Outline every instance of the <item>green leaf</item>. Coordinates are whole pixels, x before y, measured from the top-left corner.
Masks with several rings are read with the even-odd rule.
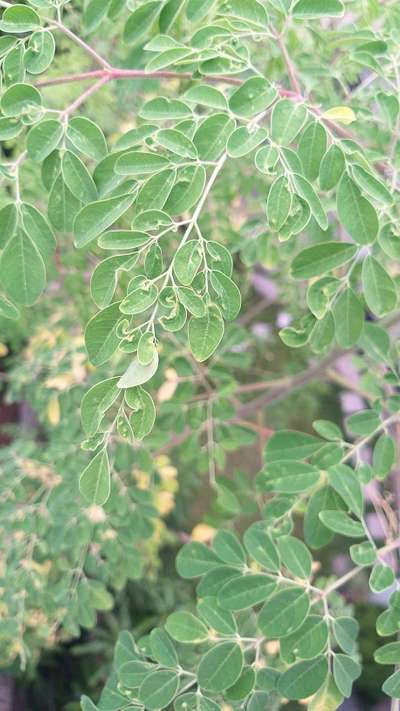
[[[76,215],[81,207],[81,202],[69,191],[60,173],[53,183],[49,197],[48,212],[49,219],[54,228],[62,232],[71,232],[73,229],[74,219]]]
[[[211,596],[215,597],[226,582],[236,577],[240,577],[241,575],[240,569],[224,565],[220,565],[219,567],[213,568],[207,572],[197,586],[197,593],[199,597]]]
[[[20,83],[16,83],[9,87],[4,93],[1,99],[1,106],[4,116],[9,117],[15,117],[28,114],[32,111],[37,111],[40,109],[42,102],[41,96],[38,89],[28,84]]]
[[[74,223],[75,241],[75,245],[80,248],[86,245],[109,227],[121,217],[133,203],[134,195],[123,195],[93,202],[83,206],[76,216]]]
[[[98,711],[98,707],[94,705],[94,704],[88,697],[84,695],[85,696],[81,696],[80,702],[82,711]]]
[[[220,634],[227,635],[232,635],[236,634],[237,630],[235,619],[232,613],[228,610],[224,609],[219,605],[216,597],[207,596],[198,602],[197,607],[198,613],[206,623],[210,629],[215,631]]]
[[[308,614],[310,606],[310,601],[308,596],[304,589],[293,586],[279,591],[276,593],[266,602],[259,615],[258,625],[263,634],[270,639],[274,639],[290,635],[302,625]]]
[[[358,187],[348,175],[344,174],[341,179],[338,187],[337,196],[337,208],[339,220],[355,242],[362,245],[371,244],[377,238],[379,224],[376,212],[374,208],[368,200],[362,196]]]
[[[116,163],[115,170],[118,174],[123,175],[134,176],[136,177],[154,173],[168,167],[169,163],[167,158],[160,154],[141,151],[134,151],[125,153],[119,157]]]
[[[177,287],[177,293],[179,300],[188,311],[192,315],[196,317],[201,317],[205,315],[206,309],[205,303],[203,299],[199,296],[196,293],[193,289],[186,287]]]
[[[317,692],[313,697],[308,707],[309,711],[337,711],[343,701],[343,696],[338,689],[331,675],[328,675],[325,683]]]
[[[269,534],[263,529],[262,524],[255,523],[246,530],[243,538],[244,544],[249,555],[258,563],[267,570],[274,572],[278,572],[280,568],[280,561],[277,549]]]
[[[178,170],[177,179],[164,206],[165,211],[172,216],[182,214],[194,206],[202,196],[205,184],[206,174],[203,166],[198,165],[196,166],[190,166],[179,171]]]
[[[153,1],[147,2],[137,7],[129,17],[124,27],[123,40],[128,44],[137,44],[147,32],[161,11],[162,3],[157,0]]]
[[[225,274],[221,271],[217,270],[212,270],[210,274],[210,282],[217,296],[217,301],[221,309],[224,319],[228,321],[234,320],[240,312],[241,304],[241,294],[235,283]]]
[[[335,654],[333,662],[333,671],[334,679],[339,690],[343,695],[344,697],[348,698],[351,696],[353,683],[361,674],[361,668],[360,664],[350,657],[342,654]]]
[[[322,124],[317,121],[314,121],[307,126],[300,139],[298,147],[298,154],[302,164],[304,176],[311,181],[315,181],[319,174],[321,161],[326,151],[327,139],[326,132]]]
[[[213,549],[221,560],[228,565],[244,565],[246,562],[246,554],[240,542],[235,534],[228,530],[220,529],[217,533],[213,541]]]
[[[382,361],[385,363],[390,363],[390,339],[385,330],[373,323],[366,322],[360,340],[360,345],[373,360],[379,363]]]
[[[270,695],[268,692],[260,691],[255,691],[250,697],[248,702],[246,705],[246,711],[263,711],[267,708],[270,701]]]
[[[154,304],[158,297],[158,291],[154,283],[148,282],[128,292],[128,293],[124,300],[121,302],[120,309],[123,314],[133,315],[142,313]]]
[[[43,260],[36,246],[28,234],[20,228],[9,239],[1,255],[0,262],[0,277],[1,283],[8,296],[18,304],[29,306],[33,304],[44,290],[46,282],[46,273]]]
[[[279,231],[280,229],[286,221],[292,206],[292,194],[288,188],[288,179],[283,175],[276,178],[270,188],[268,195],[266,208],[268,221],[272,230]]]
[[[280,536],[277,541],[278,548],[282,563],[293,576],[305,579],[309,578],[311,576],[312,568],[312,556],[303,542],[293,536]]]
[[[270,462],[284,460],[293,460],[304,459],[309,457],[320,449],[323,444],[321,440],[310,434],[289,430],[282,430],[272,435],[267,444],[264,456],[266,462]]]
[[[137,146],[141,144],[143,140],[147,139],[155,133],[158,129],[156,125],[150,124],[144,124],[135,128],[131,129],[121,136],[118,140],[115,147],[117,151],[121,151],[129,149]]]
[[[30,74],[39,74],[43,72],[49,67],[53,60],[55,53],[55,41],[52,33],[47,30],[40,30],[32,34],[30,38],[23,58],[26,69]]]
[[[356,255],[357,251],[357,246],[348,243],[338,242],[323,242],[302,250],[295,258],[292,263],[291,270],[292,277],[296,279],[306,279],[324,274],[346,263]]]
[[[393,226],[389,222],[382,227],[379,233],[378,237],[378,241],[381,248],[388,256],[394,259],[400,259],[400,241],[399,237],[394,230]]]
[[[287,146],[292,143],[302,128],[307,118],[307,110],[305,105],[288,99],[280,99],[273,107],[271,121],[271,135],[273,140],[277,143],[281,145]]]
[[[224,9],[223,15],[230,17],[233,19],[242,21],[250,26],[264,30],[268,23],[268,16],[266,11],[262,4],[256,0],[246,0],[244,3],[243,0],[230,0],[229,4]]]
[[[156,417],[156,409],[152,397],[141,387],[130,387],[125,393],[125,399],[130,408],[133,410],[129,420],[135,439],[141,440],[152,431]],[[159,361],[157,354],[148,365],[142,367],[151,369],[150,373],[154,367],[154,363]]]
[[[232,686],[238,679],[242,671],[244,661],[242,651],[239,645],[234,642],[224,642],[216,645],[205,654],[200,663],[198,670],[198,683],[201,688],[214,693],[218,693]]]
[[[378,593],[382,592],[393,585],[395,581],[395,576],[393,571],[391,567],[385,564],[381,563],[377,563],[373,568],[369,580],[369,586],[372,592]]]
[[[177,692],[179,685],[179,676],[175,671],[165,670],[157,670],[146,676],[140,686],[138,697],[149,711],[162,709],[168,706],[174,698]]]
[[[277,92],[274,86],[265,79],[261,77],[253,77],[248,79],[237,89],[232,93],[229,99],[229,107],[232,112],[242,118],[250,118],[264,111],[271,105],[277,96]]]
[[[305,699],[318,691],[326,679],[328,674],[328,664],[326,656],[321,656],[314,659],[299,662],[283,673],[278,682],[278,691],[286,698],[295,700],[300,699]]]
[[[336,144],[332,144],[321,160],[319,174],[319,181],[321,190],[328,191],[337,185],[343,173],[345,166],[345,159],[342,151]]]
[[[355,650],[356,642],[359,631],[359,626],[357,621],[351,617],[346,617],[337,617],[333,622],[333,629],[336,640],[339,646],[348,654],[353,654]]]
[[[396,307],[397,301],[396,285],[383,266],[372,255],[368,255],[364,260],[362,270],[362,283],[366,302],[369,309],[376,315],[380,317],[392,311]]]
[[[341,17],[344,13],[344,7],[341,0],[298,0],[293,9],[293,17],[300,19],[311,19],[328,16],[333,17]]]
[[[198,318],[192,317],[189,323],[188,338],[191,351],[197,361],[202,362],[206,360],[214,353],[223,337],[224,331],[224,324],[218,307],[210,306],[207,310],[205,316]]]
[[[176,561],[176,566],[178,574],[184,578],[193,578],[201,576],[210,571],[221,566],[221,562],[216,554],[209,548],[205,545],[196,541],[185,545],[179,552]]]
[[[346,419],[346,425],[348,429],[352,434],[361,435],[368,435],[373,433],[376,428],[380,426],[380,419],[378,413],[373,410],[362,410],[350,416]]]
[[[352,560],[356,565],[363,566],[367,566],[371,565],[375,562],[377,553],[374,545],[370,541],[366,541],[359,544],[355,544],[350,547],[350,555]]]
[[[173,47],[159,53],[146,64],[146,72],[152,72],[159,71],[168,67],[174,64],[181,64],[183,60],[188,58],[195,53],[192,48],[184,47]]]
[[[19,120],[15,118],[0,118],[0,141],[8,140],[14,138],[20,134],[23,128],[23,124]]]
[[[142,385],[150,380],[156,372],[158,368],[159,358],[157,351],[153,360],[147,365],[142,365],[135,357],[118,381],[118,387],[123,389],[135,387]]]
[[[343,499],[349,509],[357,516],[361,518],[363,514],[363,510],[364,506],[362,490],[356,474],[352,469],[344,464],[339,464],[328,468],[329,483]]]
[[[218,603],[224,609],[234,611],[244,610],[265,601],[274,591],[276,587],[275,580],[264,574],[247,574],[228,581],[221,589],[218,594]]]
[[[79,483],[79,490],[83,497],[89,504],[103,506],[110,496],[110,468],[106,448],[97,453],[84,470],[80,476]]]
[[[82,19],[85,30],[89,33],[94,31],[101,23],[106,16],[111,2],[111,0],[89,0],[89,2],[86,6]]]
[[[0,23],[0,30],[6,33],[17,34],[28,32],[36,29],[41,26],[40,17],[34,9],[21,4],[17,4],[11,7],[7,7],[4,11]]]
[[[291,348],[298,348],[302,347],[308,343],[310,336],[309,330],[298,330],[292,327],[287,327],[280,330],[279,335],[281,339],[284,344]]]
[[[226,147],[229,137],[235,128],[235,121],[227,113],[216,113],[204,119],[197,129],[193,137],[193,142],[197,150],[200,159],[206,161],[216,161],[222,154]]]
[[[116,255],[108,258],[98,263],[91,277],[90,290],[93,299],[99,308],[104,308],[110,304],[113,298],[117,284],[119,270],[123,269],[127,270],[137,262],[136,255],[130,257],[130,255]]]
[[[187,102],[201,105],[216,109],[223,110],[227,108],[227,103],[224,94],[214,87],[205,85],[199,85],[190,88],[186,91],[182,98]]]
[[[352,538],[361,538],[365,536],[365,532],[362,524],[352,519],[344,511],[333,511],[328,510],[320,512],[319,516],[324,525],[338,534]]]
[[[3,295],[0,295],[0,316],[4,318],[12,320],[16,320],[20,318],[20,313],[17,307]]]
[[[305,542],[313,548],[319,549],[324,546],[332,540],[334,534],[324,526],[319,517],[319,513],[324,510],[335,509],[340,508],[340,499],[334,490],[327,486],[323,486],[313,493],[309,500],[304,520],[304,534]]]
[[[165,627],[169,635],[175,640],[182,643],[198,644],[207,640],[209,636],[207,627],[203,623],[203,622],[189,612],[183,611],[177,611],[168,616]]]
[[[174,129],[163,129],[158,131],[155,138],[159,144],[171,152],[184,158],[195,159],[197,158],[197,150],[193,142],[183,133]]]
[[[382,181],[375,177],[361,166],[356,164],[352,166],[352,174],[355,181],[363,192],[364,191],[372,200],[376,200],[386,205],[391,205],[393,202],[393,196]]]
[[[102,381],[91,387],[85,394],[81,403],[81,422],[87,436],[93,436],[98,431],[105,413],[113,404],[118,396],[120,391],[117,387],[117,377],[113,377]]]
[[[192,282],[199,268],[202,261],[202,251],[199,242],[196,240],[190,240],[180,247],[174,257],[173,264],[174,273],[179,281],[186,286],[189,286]]]
[[[98,244],[102,249],[113,250],[124,250],[137,249],[143,246],[150,241],[150,237],[147,233],[133,230],[110,230],[101,235],[98,240]]]
[[[119,302],[116,302],[101,311],[92,318],[86,326],[85,335],[85,342],[88,353],[89,359],[93,365],[98,366],[108,361],[116,350],[119,344],[119,339],[116,332],[118,323],[121,317],[121,313],[119,309]]]
[[[393,642],[384,645],[380,647],[375,651],[374,655],[374,659],[376,663],[381,664],[394,664],[396,665],[400,663],[400,642]]]
[[[189,107],[182,101],[175,99],[169,99],[165,97],[158,97],[145,103],[139,112],[140,117],[146,120],[162,120],[166,119],[177,120],[193,116]]]
[[[102,130],[92,121],[84,117],[78,116],[70,119],[67,129],[67,136],[76,149],[85,155],[97,161],[101,161],[107,154],[107,144]]]
[[[334,423],[328,420],[315,420],[312,424],[313,428],[319,435],[325,439],[335,441],[340,441],[344,438],[340,428]]]
[[[43,161],[58,145],[63,135],[64,130],[61,122],[52,119],[42,121],[31,128],[27,138],[27,147],[28,155],[32,160],[39,161]]]
[[[34,206],[27,203],[21,203],[20,207],[23,226],[24,230],[29,236],[42,256],[44,262],[51,258],[56,247],[56,242],[53,234],[45,218]]]
[[[155,628],[150,634],[150,644],[153,658],[161,665],[169,667],[174,667],[178,665],[178,657],[173,643],[168,635],[163,629]]]
[[[255,685],[255,672],[251,666],[246,666],[243,670],[241,675],[235,684],[226,691],[226,696],[228,700],[239,700],[246,699],[253,689]]]
[[[249,153],[262,143],[266,139],[268,135],[265,129],[261,128],[256,128],[255,130],[251,130],[245,126],[240,126],[233,131],[230,135],[226,147],[228,155],[235,158],[241,157]]]
[[[381,434],[374,446],[373,453],[373,461],[372,463],[375,476],[380,479],[384,479],[391,471],[394,465],[396,458],[396,446],[392,437],[386,434]]]
[[[333,308],[333,313],[335,324],[335,334],[338,344],[343,348],[349,348],[355,345],[359,338],[363,329],[364,321],[364,310],[360,300],[353,290],[349,287],[343,291],[335,301]]]
[[[181,695],[174,701],[174,711],[186,711],[189,709],[194,709],[197,711],[219,711],[219,707],[217,703],[205,696],[200,692],[189,692]],[[206,0],[202,0],[202,7],[205,1]]]
[[[92,177],[84,164],[72,151],[65,150],[62,160],[62,172],[65,183],[70,191],[76,198],[82,202],[87,203],[93,202],[97,200],[97,189]]]
[[[400,699],[400,671],[396,671],[383,683],[382,689],[387,695],[395,699]]]
[[[309,615],[301,626],[292,634],[280,640],[280,655],[286,663],[290,664],[300,659],[312,659],[320,655],[327,647],[329,636],[328,626],[324,618],[318,615]]]
[[[318,482],[320,475],[319,470],[310,464],[289,460],[282,460],[268,464],[265,470],[257,477],[257,484],[262,491],[272,491],[280,493],[291,494],[299,493],[313,486]]]
[[[311,213],[321,229],[325,231],[328,227],[328,220],[323,206],[311,183],[302,176],[295,173],[292,176],[294,186],[297,192],[309,206]]]

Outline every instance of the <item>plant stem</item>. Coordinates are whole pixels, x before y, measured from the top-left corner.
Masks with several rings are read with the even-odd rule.
[[[49,26],[55,29],[59,30],[79,46],[90,56],[103,68],[110,68],[111,66],[108,61],[103,58],[95,49],[88,44],[72,31],[62,23],[56,20],[48,20]]]

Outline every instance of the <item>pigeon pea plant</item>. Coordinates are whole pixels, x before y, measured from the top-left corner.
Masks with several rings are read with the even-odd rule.
[[[245,419],[308,381],[323,376],[344,352],[354,350],[369,407],[347,418],[345,434],[335,422],[314,421],[315,434],[279,430],[269,439],[255,487],[260,519],[245,530],[242,543],[232,530],[218,530],[211,547],[195,540],[184,546],[176,559],[180,576],[199,579],[197,613],[179,609],[138,644],[124,632],[116,648],[114,670],[97,707],[85,696],[83,711],[129,709],[276,709],[288,700],[307,700],[311,711],[337,709],[361,672],[355,619],[342,611],[341,587],[367,568],[372,593],[390,590],[388,608],[378,617],[377,632],[390,638],[400,629],[400,595],[396,588],[398,534],[396,450],[399,416],[397,348],[388,331],[396,320],[400,239],[398,232],[399,54],[400,15],[397,3],[354,0],[90,0],[84,3],[59,0],[29,0],[24,4],[1,1],[0,42],[2,73],[0,136],[6,146],[22,144],[17,158],[1,164],[2,179],[14,196],[1,209],[1,314],[16,319],[19,308],[31,306],[46,288],[46,269],[53,256],[56,231],[61,254],[69,234],[94,266],[89,291],[99,310],[86,325],[85,341],[89,362],[101,371],[109,363],[107,376],[86,392],[80,408],[86,449],[94,454],[80,476],[80,491],[88,505],[108,508],[117,440],[156,442],[158,430],[184,451],[199,449],[221,504],[239,517],[242,503],[229,479],[218,480],[227,449],[247,443],[266,429]],[[239,324],[242,298],[247,303],[253,269],[260,263],[270,270],[294,320],[279,333],[284,344],[318,356],[302,373],[275,382],[247,382],[246,351],[251,340],[245,306]],[[84,115],[86,101],[118,80],[140,80],[145,97],[128,128],[109,147],[100,124]],[[311,554],[329,543],[335,533],[348,539],[352,567],[343,578],[319,579]],[[77,44],[90,65],[78,74],[54,75],[52,65],[57,59],[57,42]],[[36,206],[25,200],[28,165],[40,165],[43,194]],[[86,87],[70,104],[56,109],[56,86],[81,83]],[[377,664],[400,665],[400,642],[392,641],[376,650]],[[374,505],[385,529],[385,545],[378,547],[368,524],[368,508]],[[400,671],[394,670],[382,688],[399,709]],[[294,527],[294,514],[304,513],[303,543]],[[377,494],[367,499],[364,487],[372,483]],[[158,388],[159,413],[154,404],[154,382]],[[249,401],[249,392],[268,391]]]

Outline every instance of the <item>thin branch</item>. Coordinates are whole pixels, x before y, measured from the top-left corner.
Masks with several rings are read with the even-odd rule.
[[[290,84],[294,92],[300,95],[302,93],[301,88],[299,82],[297,78],[296,71],[293,63],[289,55],[285,44],[282,37],[279,33],[275,33],[274,36],[277,42],[281,52],[287,71]]]
[[[274,388],[272,392],[268,392],[244,404],[238,409],[237,416],[246,417],[251,414],[272,404],[287,396],[296,390],[314,380],[324,376],[328,368],[332,366],[338,358],[343,355],[343,351],[335,350],[318,363],[311,365],[310,367],[291,378],[290,382],[285,382],[278,388]]]
[[[136,69],[127,69],[109,66],[100,70],[87,71],[71,75],[66,75],[36,82],[35,86],[39,88],[93,79],[106,76],[110,79],[116,80],[125,79],[178,79],[192,80],[194,75],[190,72],[159,71],[149,72],[144,70]],[[203,75],[202,80],[212,83],[225,83],[240,86],[244,81],[236,77],[226,76]]]
[[[108,61],[103,58],[95,49],[88,44],[72,31],[62,23],[56,20],[47,20],[49,26],[60,31],[73,41],[73,42],[79,46],[90,56],[103,68],[112,68]]]
[[[95,93],[105,84],[109,81],[108,76],[103,76],[99,81],[92,85],[84,92],[62,112],[60,116],[63,117],[67,117],[76,111],[91,95]]]

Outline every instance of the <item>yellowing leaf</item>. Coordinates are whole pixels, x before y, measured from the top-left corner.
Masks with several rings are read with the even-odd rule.
[[[216,533],[216,529],[213,527],[206,524],[197,524],[193,529],[191,533],[191,539],[195,541],[204,542],[203,543],[212,541]]]
[[[47,411],[47,415],[50,425],[54,426],[58,425],[60,421],[60,407],[58,398],[55,394],[55,396],[51,397],[48,404]]]
[[[329,109],[322,114],[322,118],[341,123],[345,125],[349,125],[356,120],[356,116],[354,112],[350,107],[343,106],[334,107]]]

